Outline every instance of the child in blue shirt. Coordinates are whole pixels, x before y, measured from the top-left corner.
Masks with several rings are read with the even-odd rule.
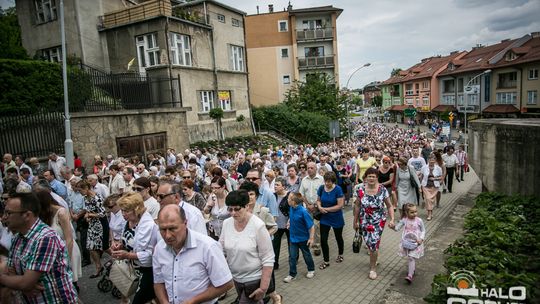
[[[290,234],[289,259],[289,275],[282,280],[287,283],[288,283],[295,279],[297,274],[296,264],[297,264],[299,250],[301,250],[308,270],[306,277],[310,279],[314,277],[315,265],[309,248],[313,243],[315,230],[312,218],[303,205],[303,199],[301,193],[291,193],[288,199],[288,203],[290,207],[289,212],[289,223],[288,223]]]

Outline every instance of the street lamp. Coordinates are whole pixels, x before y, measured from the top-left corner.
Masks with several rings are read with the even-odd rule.
[[[67,60],[65,35],[64,12],[64,4],[63,0],[60,0],[60,17],[61,37],[62,59],[62,69],[63,85],[64,103],[64,107],[65,140],[64,144],[65,152],[66,163],[69,168],[74,168],[74,159],[73,142],[71,138],[71,126],[69,108],[68,94],[67,71]]]
[[[350,120],[349,102],[350,96],[347,96],[347,100],[346,98],[347,103],[346,107],[347,113],[347,122],[348,136],[349,142],[351,139]],[[371,65],[370,63],[366,63],[355,70],[349,77],[346,83],[346,87],[348,91],[349,89],[349,83],[353,75],[361,69],[365,67],[367,67]]]
[[[467,96],[464,110],[464,122],[465,134],[463,135],[466,135],[465,140],[465,150],[468,151],[468,140],[467,117],[469,102],[469,96]],[[481,76],[487,74],[491,73],[491,69],[488,69],[470,79],[466,85],[465,84],[465,88],[469,88],[469,86],[472,82],[472,81]]]

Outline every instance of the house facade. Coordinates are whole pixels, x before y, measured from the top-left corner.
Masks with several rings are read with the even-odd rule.
[[[287,91],[291,88],[295,81],[305,81],[310,73],[320,72],[329,75],[338,85],[339,73],[337,43],[336,21],[343,10],[329,6],[300,9],[293,9],[291,5],[282,11],[274,11],[273,6],[269,5],[268,12],[246,16],[246,38],[249,73],[250,99],[253,105],[258,106],[276,104],[282,102]]]

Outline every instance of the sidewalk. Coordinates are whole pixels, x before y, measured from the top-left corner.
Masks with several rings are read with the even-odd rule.
[[[276,289],[283,297],[284,303],[359,303],[366,304],[379,302],[391,286],[400,284],[405,285],[402,278],[405,274],[407,265],[406,259],[397,256],[397,250],[402,234],[386,228],[383,234],[380,249],[378,273],[378,277],[375,281],[368,278],[369,268],[369,257],[363,247],[358,255],[352,252],[352,241],[354,234],[352,227],[352,207],[346,207],[345,212],[346,225],[344,229],[345,250],[343,263],[337,265],[334,261],[337,254],[337,247],[332,232],[329,237],[330,253],[330,267],[324,270],[319,270],[318,266],[322,261],[322,255],[314,258],[316,266],[315,276],[312,280],[305,278],[306,266],[301,257],[298,266],[298,277],[290,283],[283,283],[282,279],[288,275],[288,258],[286,241],[282,242],[280,262],[281,268],[275,272],[276,282]],[[441,254],[446,247],[442,246],[431,246],[438,241],[433,238],[437,231],[446,221],[455,208],[458,200],[464,197],[478,180],[472,169],[465,177],[465,182],[455,183],[453,193],[442,194],[441,207],[434,210],[434,217],[432,221],[425,221],[426,213],[423,209],[418,210],[426,225],[426,247],[424,259],[429,259],[432,254]],[[423,261],[419,260],[419,269],[415,282],[431,282],[434,273],[439,271],[424,272]],[[407,285],[408,293],[417,294],[420,298],[427,295],[426,286],[413,283],[412,287]],[[232,303],[236,295],[233,289],[227,298],[219,303]]]

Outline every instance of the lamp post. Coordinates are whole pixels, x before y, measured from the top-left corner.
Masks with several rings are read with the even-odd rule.
[[[350,115],[349,106],[350,100],[349,102],[350,96],[347,96],[347,102],[346,106],[347,114],[347,120],[348,138],[349,142],[351,139],[350,120]],[[349,90],[349,83],[353,75],[361,69],[365,67],[367,67],[371,65],[370,63],[366,63],[355,70],[349,77],[346,83],[346,89]]]
[[[465,138],[465,150],[468,151],[468,131],[467,127],[468,127],[467,121],[467,117],[469,102],[469,94],[466,95],[468,95],[466,99],[465,109],[464,114],[464,120]],[[472,82],[472,81],[481,76],[491,73],[491,69],[488,69],[479,74],[476,75],[468,81],[468,82],[465,86],[467,89]]]
[[[69,168],[74,168],[74,159],[73,142],[71,138],[71,128],[68,95],[67,78],[66,45],[65,36],[64,13],[64,5],[63,0],[60,0],[60,15],[61,37],[62,59],[62,69],[63,83],[64,105],[65,127],[65,136],[66,138],[64,143],[66,163]]]

